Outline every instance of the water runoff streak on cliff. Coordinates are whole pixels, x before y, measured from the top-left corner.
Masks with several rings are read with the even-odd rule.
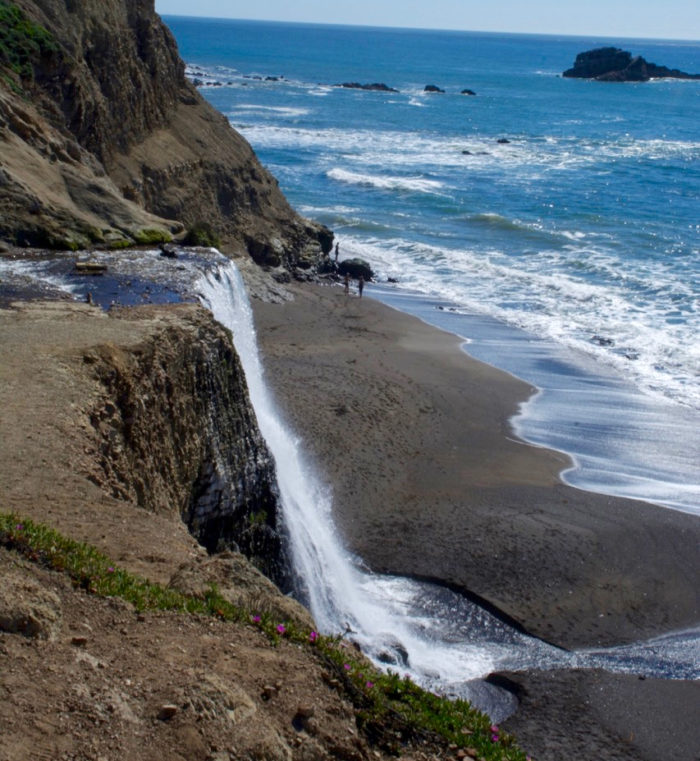
[[[534,669],[570,665],[607,668],[617,671],[631,670],[659,676],[687,676],[698,650],[697,634],[691,634],[691,659],[679,658],[677,647],[668,664],[659,654],[659,647],[651,647],[652,657],[644,656],[648,645],[599,653],[566,653],[514,630],[463,597],[439,586],[398,577],[380,576],[369,572],[344,549],[333,523],[331,496],[304,458],[301,443],[285,425],[268,392],[259,356],[251,308],[240,274],[231,262],[208,271],[196,285],[202,299],[218,320],[232,331],[236,348],[242,362],[258,424],[275,459],[285,527],[289,536],[301,600],[308,604],[320,630],[326,633],[346,632],[374,662],[411,675],[420,685],[450,695],[467,697],[495,717],[509,711],[492,687],[474,680],[498,669]]]

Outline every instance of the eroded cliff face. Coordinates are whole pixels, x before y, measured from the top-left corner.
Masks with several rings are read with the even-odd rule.
[[[18,8],[35,28],[46,30],[48,38],[25,55],[22,65],[0,67],[0,196],[4,207],[0,215],[0,237],[25,245],[84,246],[95,242],[114,246],[127,239],[141,241],[174,234],[202,222],[215,231],[232,251],[247,252],[260,264],[311,270],[331,247],[332,232],[297,215],[287,204],[275,180],[260,164],[249,145],[186,79],[174,39],[154,10],[154,0],[4,0],[0,5]]]
[[[285,584],[286,570],[277,523],[278,494],[273,460],[259,431],[238,357],[232,346],[230,334],[198,306],[177,307],[177,324],[164,324],[145,341],[127,347],[103,343],[85,352],[84,359],[105,391],[90,412],[90,421],[98,436],[98,460],[102,473],[95,477],[117,498],[134,501],[138,506],[160,514],[181,516],[191,533],[210,552],[233,548],[240,550],[262,571],[280,584]],[[150,310],[123,310],[123,315],[130,321],[142,314],[148,318]]]

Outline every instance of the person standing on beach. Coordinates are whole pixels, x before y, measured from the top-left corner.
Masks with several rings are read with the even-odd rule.
[[[359,297],[361,298],[363,293],[364,285],[364,279],[362,275],[360,275],[358,279],[358,285]]]
[[[349,295],[349,274],[346,272],[344,276],[344,291],[346,295]]]
[[[337,242],[335,246],[335,263],[337,266],[339,254],[339,242]]]

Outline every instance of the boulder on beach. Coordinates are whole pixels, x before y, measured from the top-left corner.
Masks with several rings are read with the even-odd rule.
[[[341,261],[338,265],[338,270],[339,274],[344,276],[346,273],[351,277],[356,278],[363,277],[365,281],[373,280],[374,274],[368,262],[359,258],[353,258]]]

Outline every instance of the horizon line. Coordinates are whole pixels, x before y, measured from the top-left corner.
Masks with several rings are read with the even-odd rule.
[[[688,38],[662,37],[655,37],[644,35],[628,36],[611,34],[558,32],[510,31],[499,30],[400,26],[395,26],[376,24],[363,24],[334,22],[298,21],[275,19],[263,19],[243,18],[209,15],[201,15],[170,13],[158,13],[162,17],[198,19],[208,19],[222,21],[319,26],[359,29],[368,29],[406,31],[427,31],[453,33],[466,33],[523,36],[558,37],[568,37],[575,39],[598,37],[604,39],[639,40],[646,40],[662,42],[679,42],[700,45],[700,40]]]

